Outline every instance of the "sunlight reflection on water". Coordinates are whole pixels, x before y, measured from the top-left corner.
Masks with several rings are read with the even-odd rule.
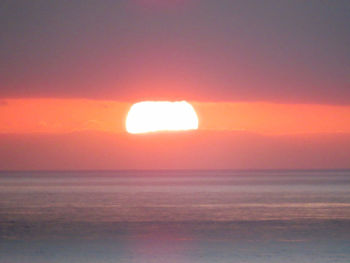
[[[348,262],[350,258],[348,247],[350,240],[350,173],[333,171],[313,173],[307,172],[253,172],[206,171],[130,172],[98,172],[0,173],[0,249],[7,253],[0,253],[0,262],[179,262]]]

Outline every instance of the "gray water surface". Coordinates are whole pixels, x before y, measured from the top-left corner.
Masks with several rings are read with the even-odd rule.
[[[0,262],[8,263],[76,262],[214,262],[350,262],[350,171],[117,171],[95,172],[0,172]]]

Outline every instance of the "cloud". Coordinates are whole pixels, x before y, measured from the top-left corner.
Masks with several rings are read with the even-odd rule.
[[[115,133],[83,131],[66,134],[0,134],[0,170],[15,169],[44,169],[48,170],[59,169],[159,169],[340,169],[349,168],[350,149],[350,134],[318,134],[274,136],[265,136],[246,132],[208,131],[194,131],[175,134],[166,134],[132,135],[124,133]]]

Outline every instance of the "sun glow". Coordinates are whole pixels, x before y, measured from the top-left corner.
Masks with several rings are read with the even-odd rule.
[[[126,128],[127,132],[135,134],[140,133],[144,133],[160,131],[170,131],[191,130],[198,129],[198,117],[192,105],[185,101],[174,102],[164,101],[145,101],[134,104],[129,110],[126,121]]]

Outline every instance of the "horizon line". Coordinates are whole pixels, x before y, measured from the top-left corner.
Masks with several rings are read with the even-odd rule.
[[[190,171],[222,171],[245,172],[327,172],[325,171],[334,172],[338,172],[336,171],[343,172],[350,171],[350,167],[348,168],[320,169],[316,168],[298,169],[280,168],[276,168],[267,169],[263,168],[251,169],[239,169],[231,168],[233,169],[228,168],[210,169],[44,169],[40,170],[36,169],[10,170],[12,169],[6,170],[1,170],[0,168],[0,173],[9,172],[137,172],[141,171],[152,172],[160,172],[165,171],[169,172]]]

